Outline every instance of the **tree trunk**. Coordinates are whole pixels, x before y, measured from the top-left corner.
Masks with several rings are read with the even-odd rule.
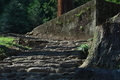
[[[96,30],[94,34],[93,43],[91,45],[91,50],[90,48],[89,53],[87,59],[85,61],[80,67],[97,68],[102,68],[113,69],[120,68],[120,23],[119,23],[120,21],[120,14],[118,14],[119,16],[119,18],[116,18],[119,22],[108,22],[100,26],[96,26]],[[115,20],[115,17],[113,17],[114,19]]]
[[[58,0],[58,7],[57,16],[60,16],[63,12],[62,13],[63,9],[62,11],[63,7],[62,9],[63,0]]]
[[[74,0],[58,0],[58,8],[57,15],[58,17],[67,12],[74,8]]]

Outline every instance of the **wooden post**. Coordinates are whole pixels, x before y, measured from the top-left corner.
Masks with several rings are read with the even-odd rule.
[[[74,8],[74,0],[58,0],[58,8],[57,15],[58,17],[67,12]]]
[[[58,0],[58,9],[57,14],[58,18],[63,12],[62,13],[63,9],[62,7],[63,3],[63,0]]]

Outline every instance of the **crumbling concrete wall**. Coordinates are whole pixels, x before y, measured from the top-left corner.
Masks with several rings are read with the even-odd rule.
[[[95,30],[95,27],[100,24],[104,22],[105,22],[106,19],[112,16],[117,14],[117,12],[120,12],[120,8],[118,11],[118,6],[120,6],[120,4],[118,5],[113,3],[105,2],[101,0],[102,1],[98,0],[93,0],[83,5],[68,12],[64,14],[59,17],[56,18],[41,25],[35,28],[29,33],[27,34],[32,35],[39,37],[40,38],[45,37],[43,38],[64,39],[77,39],[81,40],[79,39],[85,40],[89,38],[93,37],[93,34]],[[111,13],[108,13],[107,10],[111,11]],[[102,6],[103,3],[106,6]],[[113,9],[116,12],[112,12]],[[112,3],[112,5],[110,8],[110,6]],[[115,7],[113,8],[111,8],[113,6]]]

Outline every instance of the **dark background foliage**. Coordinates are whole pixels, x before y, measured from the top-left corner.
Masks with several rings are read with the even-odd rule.
[[[0,0],[0,32],[6,32],[15,33],[19,33],[23,34],[29,31],[30,31],[35,27],[39,25],[56,17],[57,7],[57,0]],[[77,7],[91,0],[76,0],[74,1],[75,7]],[[107,0],[105,1],[110,1],[120,3],[120,1],[118,0]]]

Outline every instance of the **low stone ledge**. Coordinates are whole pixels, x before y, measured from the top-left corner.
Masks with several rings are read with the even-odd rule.
[[[74,78],[76,80],[120,80],[120,69],[112,70],[103,69],[99,69],[85,68],[78,68],[75,73]]]

